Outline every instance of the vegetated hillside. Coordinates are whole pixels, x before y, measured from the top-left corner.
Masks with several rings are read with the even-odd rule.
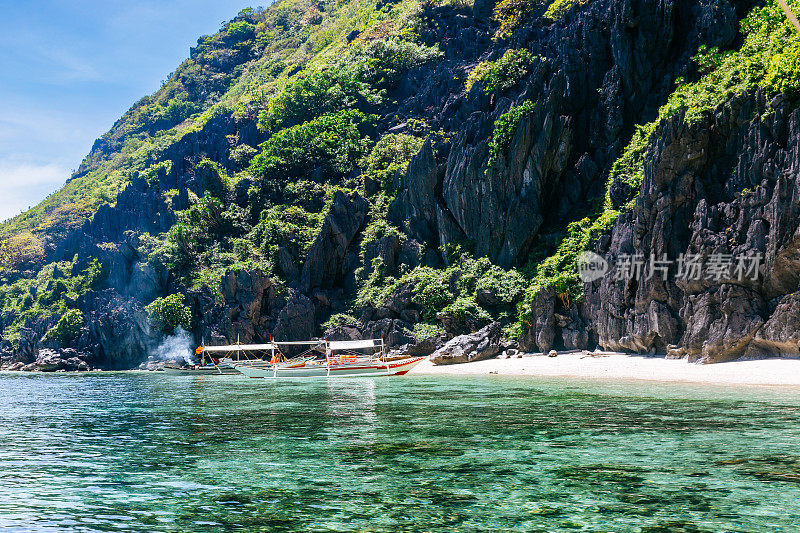
[[[69,182],[41,204],[1,227],[3,361],[31,363],[44,352],[111,368],[135,367],[164,337],[183,327],[199,342],[291,340],[326,334],[332,337],[383,336],[393,345],[450,337],[500,320],[505,335],[530,350],[601,346],[713,360],[798,351],[796,256],[800,40],[775,4],[721,0],[610,0],[396,1],[285,1],[263,10],[245,10],[213,36],[203,38],[157,93],[138,102],[98,141]],[[675,279],[579,281],[576,255],[591,248],[612,261],[626,253],[763,253],[762,276],[744,283],[710,279],[687,284]]]

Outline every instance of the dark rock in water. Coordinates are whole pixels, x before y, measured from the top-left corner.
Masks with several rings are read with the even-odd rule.
[[[86,360],[91,357],[87,354],[82,354],[73,349],[66,349],[59,351],[48,349],[40,349],[35,361],[25,367],[26,370],[44,372],[67,371],[87,371],[91,369]]]
[[[453,338],[431,355],[431,361],[437,365],[445,365],[478,361],[494,357],[501,351],[501,327],[499,322],[494,322],[474,333]]]

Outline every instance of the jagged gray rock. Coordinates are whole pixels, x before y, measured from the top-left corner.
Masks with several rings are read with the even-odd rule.
[[[271,313],[276,305],[275,289],[270,278],[260,271],[242,271],[228,271],[221,284],[221,290],[224,301],[224,316],[219,327],[231,341],[252,342],[269,340],[262,334],[269,329]]]
[[[123,298],[111,289],[99,293],[89,292],[78,305],[84,310],[91,335],[95,340],[93,358],[106,368],[115,369],[125,369],[135,367],[148,355],[148,351],[158,339],[158,335],[151,330],[149,319],[142,306],[134,300]]]
[[[596,250],[612,260],[624,253],[676,257],[680,254],[730,254],[735,257],[761,255],[763,259],[757,277],[749,274],[740,279],[677,281],[671,276],[665,282],[659,276],[636,283],[616,280],[610,275],[588,286],[584,319],[592,320],[602,347],[643,352],[667,352],[703,362],[723,361],[760,353],[794,353],[789,315],[798,286],[800,241],[797,237],[800,218],[798,178],[800,171],[800,111],[782,98],[767,101],[762,94],[741,95],[690,125],[678,114],[657,131],[645,158],[644,179],[634,209],[619,218],[605,243],[599,243]],[[773,300],[787,298],[776,308]]]
[[[430,358],[435,365],[443,365],[472,362],[491,358],[497,355],[501,349],[501,326],[499,322],[493,322],[477,332],[455,337],[433,353]]]
[[[316,288],[331,288],[337,284],[341,284],[345,274],[342,270],[351,243],[363,225],[368,211],[368,204],[359,194],[349,198],[340,191],[336,191],[330,212],[325,218],[321,229],[310,249],[302,271],[301,286],[303,291],[307,293]]]
[[[414,338],[411,332],[409,324],[406,323],[399,319],[385,318],[367,322],[362,329],[363,338],[382,338],[387,346],[395,346],[412,343],[414,342]]]
[[[308,339],[312,338],[316,329],[315,310],[313,303],[308,297],[298,292],[293,291],[280,311],[274,331],[273,335],[275,340],[282,341],[292,341]]]
[[[795,292],[781,298],[774,311],[762,328],[759,329],[745,355],[751,357],[776,356],[785,356],[796,357],[800,356],[800,292]]]
[[[30,371],[48,372],[65,371],[87,371],[91,369],[90,365],[86,361],[91,355],[79,353],[77,350],[67,348],[59,351],[48,349],[43,349],[39,350],[35,361],[24,368]]]
[[[522,349],[528,352],[540,351],[541,352],[547,352],[551,350],[554,344],[555,332],[555,318],[554,314],[555,302],[555,293],[552,287],[539,291],[532,303],[531,310],[531,316],[532,322],[520,342]]]

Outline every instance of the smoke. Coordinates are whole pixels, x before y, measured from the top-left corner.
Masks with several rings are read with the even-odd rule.
[[[195,364],[191,355],[193,352],[193,341],[190,335],[182,328],[178,328],[174,335],[167,337],[154,351],[153,355],[155,359],[163,361],[181,361],[190,364]]]

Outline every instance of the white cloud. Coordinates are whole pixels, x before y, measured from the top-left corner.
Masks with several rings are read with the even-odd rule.
[[[43,63],[50,68],[45,69],[41,76],[43,81],[47,81],[51,83],[62,84],[77,82],[96,82],[103,81],[103,77],[95,66],[91,64],[89,60],[75,53],[62,48],[58,49],[40,46],[37,50],[41,57]]]
[[[69,175],[69,170],[54,164],[47,164],[39,165],[31,163],[8,161],[0,161],[0,220],[6,220],[37,204],[49,194],[57,189],[65,182]]]

